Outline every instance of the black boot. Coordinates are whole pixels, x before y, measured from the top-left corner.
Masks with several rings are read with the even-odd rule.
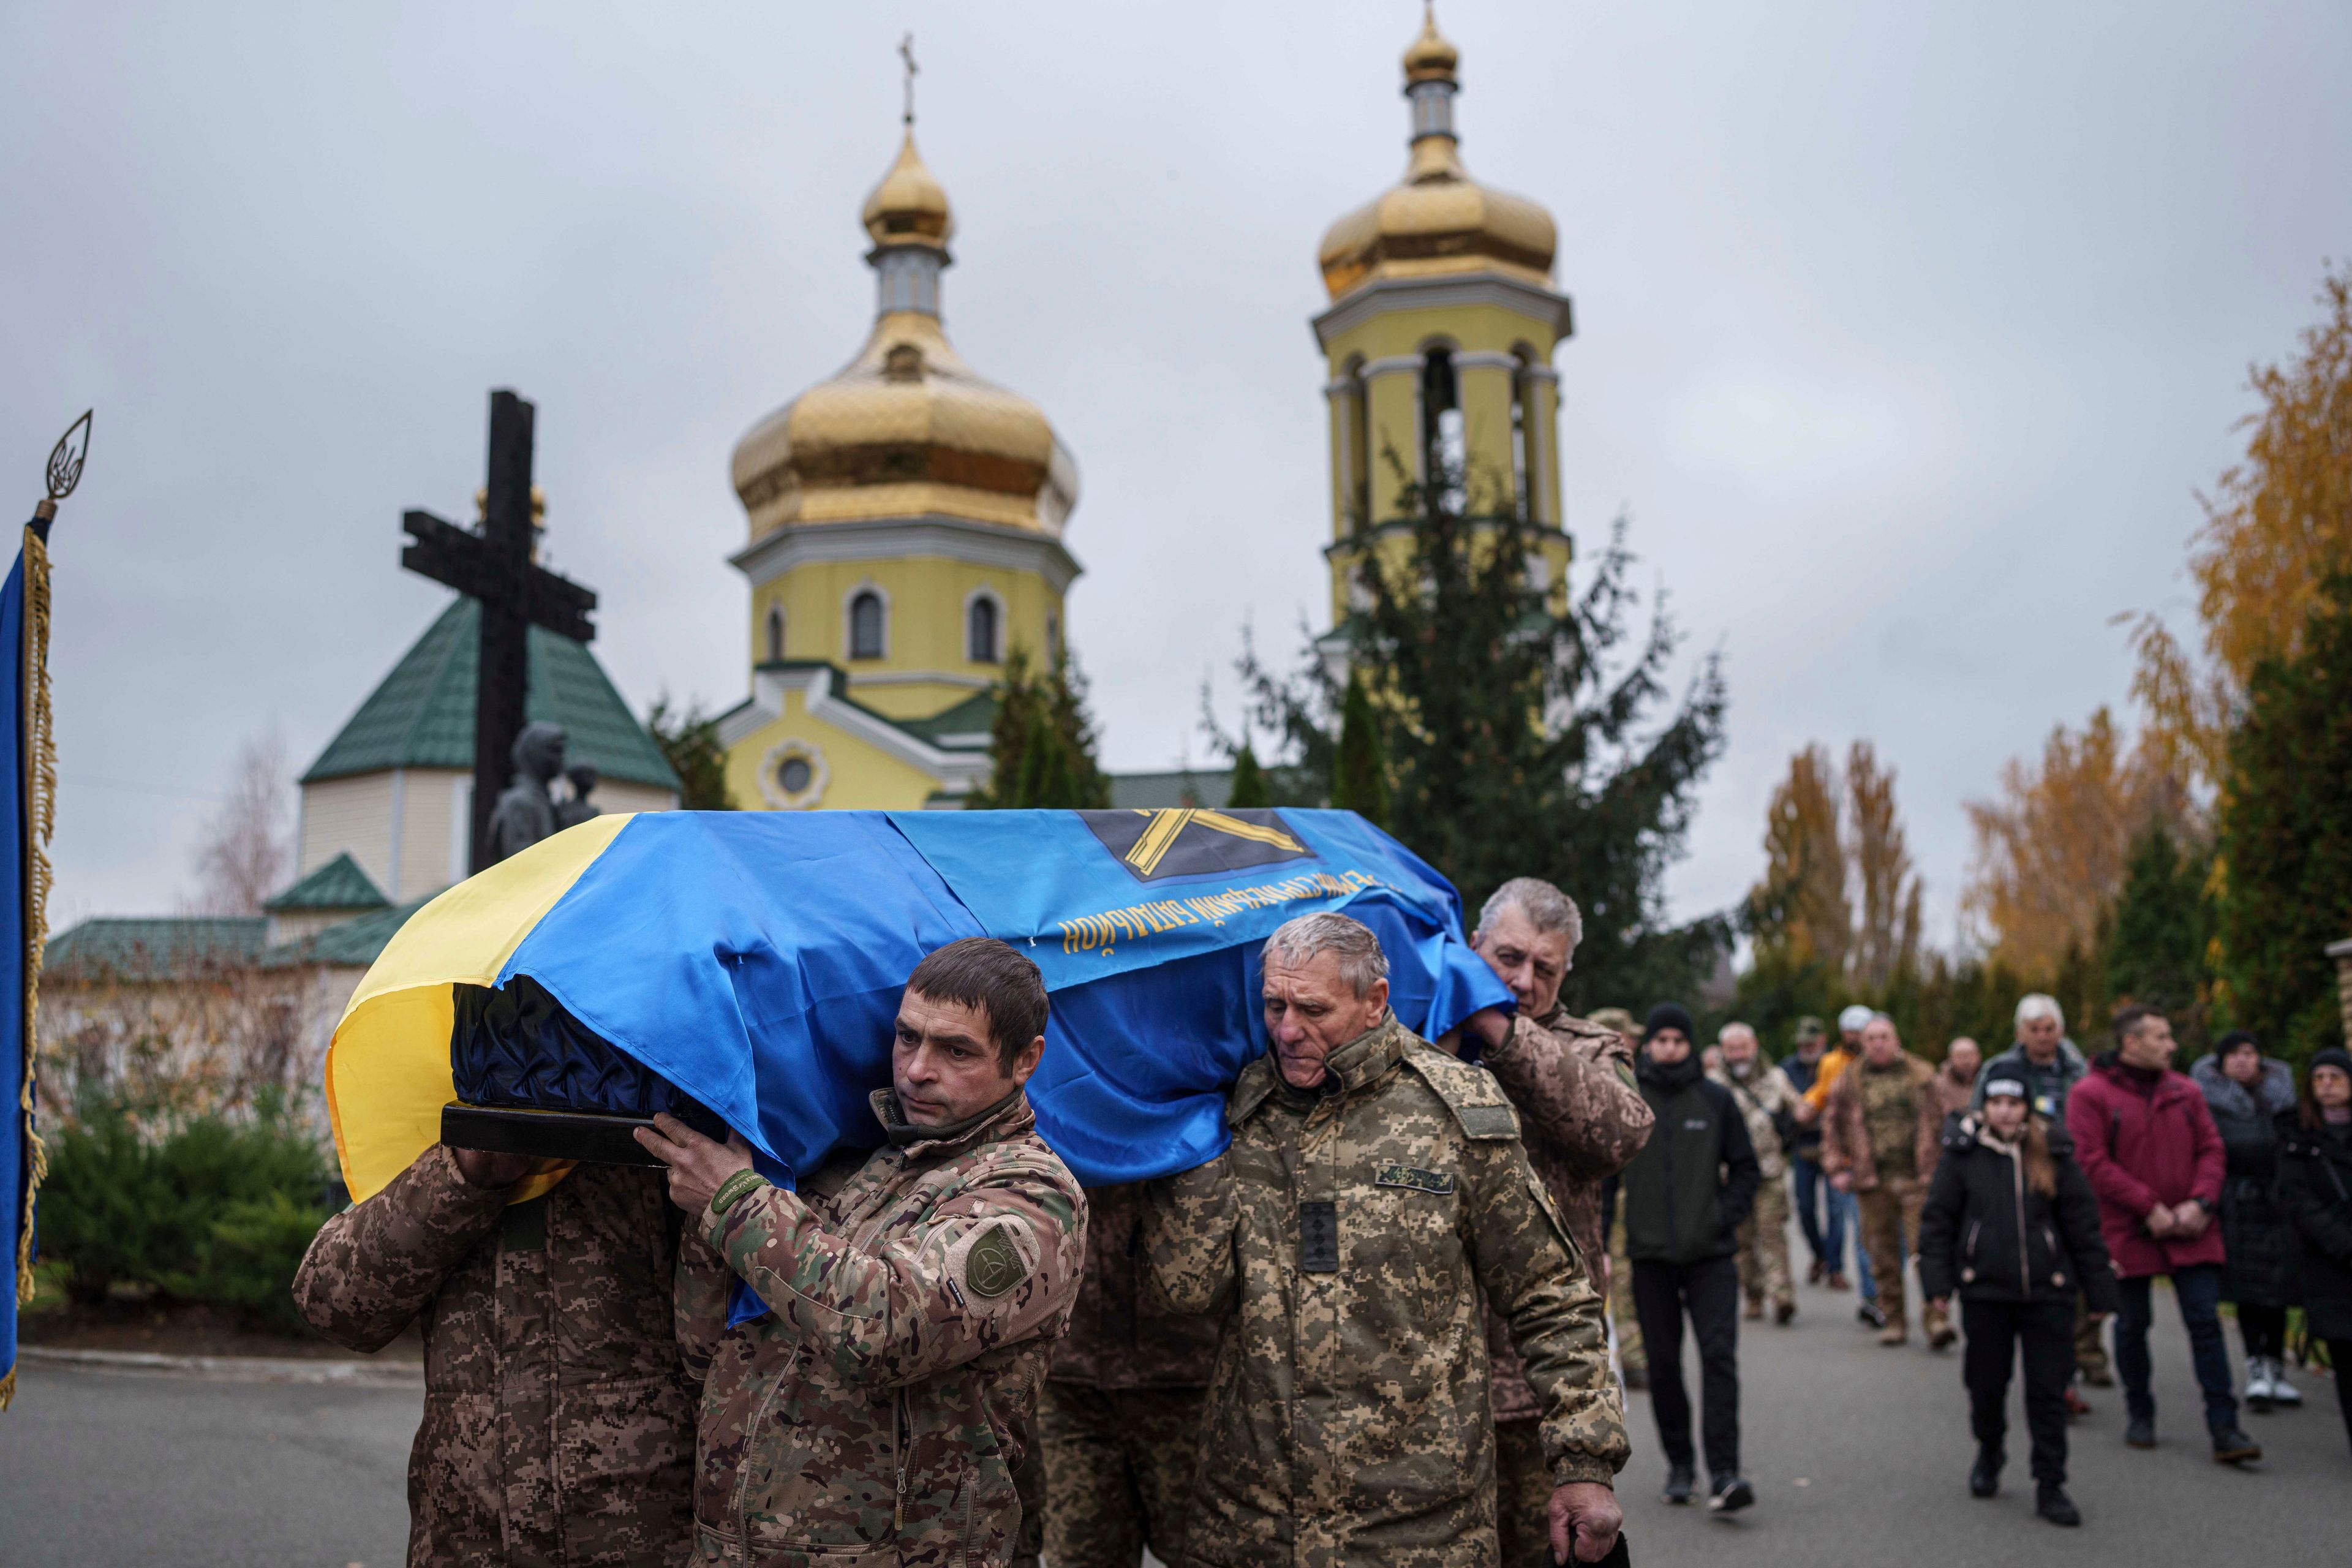
[[[2081,1515],[2061,1484],[2045,1480],[2037,1487],[2036,1511],[2040,1516],[2054,1524],[2068,1527],[2080,1526]]]
[[[2211,1431],[2211,1442],[2215,1461],[2221,1463],[2235,1464],[2261,1459],[2263,1450],[2247,1433],[2233,1426]]]
[[[1984,1499],[1994,1497],[1999,1491],[2000,1471],[2005,1462],[2005,1454],[1997,1446],[1981,1446],[1969,1479],[1969,1492],[1974,1498]]]
[[[1687,1465],[1671,1466],[1664,1491],[1664,1498],[1667,1502],[1679,1505],[1687,1504],[1691,1501],[1695,1489],[1695,1471],[1693,1467]]]

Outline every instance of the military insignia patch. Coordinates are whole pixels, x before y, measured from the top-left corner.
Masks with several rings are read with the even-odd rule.
[[[1380,1168],[1375,1178],[1376,1185],[1407,1189],[1439,1195],[1449,1194],[1454,1191],[1455,1180],[1452,1173],[1440,1173],[1398,1164],[1386,1164]]]
[[[1003,1295],[1025,1278],[1028,1271],[1018,1250],[1002,1225],[992,1226],[971,1247],[966,1258],[966,1283],[976,1295],[988,1300]]]
[[[1126,869],[1139,881],[1234,871],[1309,858],[1314,855],[1273,809],[1082,810],[1076,814]]]

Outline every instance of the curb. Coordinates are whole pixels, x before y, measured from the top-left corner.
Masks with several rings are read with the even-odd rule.
[[[163,1353],[68,1349],[27,1345],[18,1347],[19,1362],[79,1369],[224,1382],[421,1389],[424,1384],[422,1365],[415,1363],[263,1357],[175,1355]]]

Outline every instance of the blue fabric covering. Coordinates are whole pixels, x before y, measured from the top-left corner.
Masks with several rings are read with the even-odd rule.
[[[0,1207],[5,1213],[5,1286],[0,1286],[0,1378],[13,1373],[17,1360],[17,1259],[25,1220],[25,1197],[30,1176],[26,1117],[20,1107],[25,1084],[24,984],[26,879],[24,800],[24,563],[21,553],[0,590],[0,732],[8,738],[6,755],[12,763],[0,780]]]
[[[1283,921],[1320,909],[1344,909],[1379,933],[1391,963],[1394,1008],[1408,1026],[1433,1037],[1510,996],[1464,941],[1458,895],[1425,864],[1349,812],[1243,812],[1181,827],[1148,877],[1127,850],[1139,813],[671,813],[635,817],[518,947],[499,982],[527,974],[584,1026],[715,1111],[752,1143],[762,1173],[785,1183],[841,1150],[881,1142],[867,1095],[888,1083],[893,1020],[907,975],[925,953],[961,936],[999,935],[1037,961],[1054,1001],[1045,1062],[1029,1087],[1043,1134],[1087,1186],[1133,1181],[1189,1169],[1223,1150],[1223,1092],[1265,1042],[1256,1004],[1258,947]]]

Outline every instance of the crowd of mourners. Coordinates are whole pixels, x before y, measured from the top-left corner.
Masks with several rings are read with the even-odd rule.
[[[1844,1293],[1886,1347],[1917,1331],[1959,1358],[1977,1449],[1967,1487],[1995,1496],[2006,1460],[2005,1395],[2020,1362],[2037,1510],[2062,1526],[2082,1522],[2066,1489],[2067,1424],[2091,1388],[2123,1384],[2128,1444],[2152,1447],[2151,1282],[2165,1275],[2187,1327],[2214,1458],[2252,1460],[2221,1308],[2236,1312],[2249,1410],[2293,1409],[2315,1345],[2339,1369],[2352,1357],[2352,1056],[2323,1049],[2300,1079],[2239,1033],[2180,1074],[2167,1018],[2129,1006],[2087,1059],[2049,996],[2024,997],[2005,1050],[1951,1041],[1939,1066],[1906,1050],[1892,1019],[1864,1008],[1801,1024],[1781,1063],[1738,1022],[1704,1047],[1684,1006],[1571,1016],[1559,999],[1580,935],[1580,911],[1556,887],[1521,878],[1485,904],[1472,944],[1517,1001],[1423,1040],[1390,1010],[1387,959],[1374,932],[1340,912],[1299,917],[1265,943],[1260,1005],[1268,1046],[1226,1094],[1227,1150],[1191,1172],[1127,1186],[1083,1189],[1038,1132],[1024,1088],[1045,1055],[1048,1001],[1035,965],[1004,942],[973,938],[933,952],[907,978],[887,1084],[870,1096],[879,1141],[785,1188],[759,1175],[740,1136],[719,1143],[666,1116],[637,1136],[658,1167],[574,1166],[441,1145],[322,1229],[295,1284],[300,1310],[331,1340],[370,1350],[420,1324],[428,1393],[410,1465],[411,1564],[759,1565],[762,1568],[1139,1568],[1147,1550],[1172,1568],[1518,1568],[1626,1559],[1615,1481],[1630,1452],[1625,1391],[1645,1393],[1667,1471],[1664,1499],[1732,1515],[1757,1503],[1739,1456],[1739,1324],[1795,1318],[1791,1206],[1814,1288]],[[1698,1446],[1681,1344],[1696,1342]]]

